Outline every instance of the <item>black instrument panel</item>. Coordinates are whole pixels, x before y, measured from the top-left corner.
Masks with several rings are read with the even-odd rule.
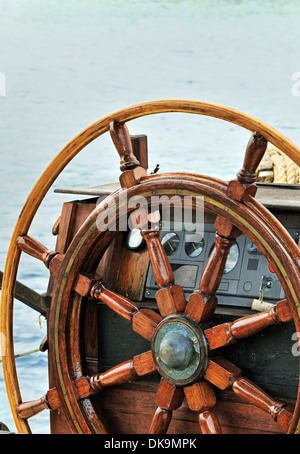
[[[285,297],[282,287],[275,273],[267,260],[257,247],[245,235],[241,235],[237,239],[235,244],[230,248],[221,282],[217,292],[219,305],[251,307],[254,299],[259,299],[260,289],[263,289],[263,301],[274,303]],[[209,218],[205,222],[204,234],[203,238],[199,235],[194,237],[187,231],[183,230],[170,221],[167,231],[161,225],[160,237],[173,271],[176,284],[182,286],[187,298],[197,287],[206,262],[214,246],[214,237],[215,233],[214,220]],[[154,299],[157,288],[150,264],[148,272],[144,295],[146,299]],[[300,227],[286,227],[292,237],[298,242]],[[292,222],[286,222],[291,225],[295,224],[295,215],[292,214]]]

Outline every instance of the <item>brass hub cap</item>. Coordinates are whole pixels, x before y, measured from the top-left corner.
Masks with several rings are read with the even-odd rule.
[[[200,326],[186,316],[176,314],[168,316],[159,323],[155,331],[152,341],[152,355],[158,371],[166,379],[174,385],[181,386],[191,383],[204,374],[208,364],[208,348],[206,339]]]

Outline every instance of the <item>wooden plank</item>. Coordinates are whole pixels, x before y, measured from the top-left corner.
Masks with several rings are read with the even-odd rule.
[[[140,163],[141,167],[142,167],[147,170],[148,168],[148,153],[147,140],[147,136],[145,135],[131,135],[131,141],[132,145],[133,153],[136,157]]]
[[[18,281],[16,281],[15,294],[15,298],[33,309],[39,312],[41,315],[46,316],[46,313],[49,306],[50,302],[49,298],[45,295],[37,293],[37,292]],[[3,272],[0,271],[0,290],[2,287]]]
[[[107,389],[97,397],[97,404],[102,410],[108,426],[111,433],[147,433],[150,424],[154,413],[156,409],[155,398],[158,382],[135,381],[124,385]],[[282,433],[270,415],[262,410],[244,402],[231,391],[217,392],[217,403],[214,409],[221,423],[223,433],[241,433],[245,434],[266,433]],[[185,400],[182,405],[178,410],[174,411],[168,434],[192,434],[199,433],[198,417],[197,413],[189,410]],[[287,400],[288,403],[292,402]]]
[[[131,300],[142,301],[143,297],[149,264],[149,256],[147,247],[140,251],[130,251],[124,244],[120,261],[120,267],[116,284],[116,291],[125,296],[127,295]]]

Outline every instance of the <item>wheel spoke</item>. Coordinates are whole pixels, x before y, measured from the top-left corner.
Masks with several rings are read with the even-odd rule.
[[[155,412],[152,419],[150,427],[148,433],[151,434],[166,434],[170,424],[172,417],[172,411],[163,409],[159,407],[158,407]]]
[[[103,388],[112,386],[122,384],[135,379],[139,377],[150,373],[156,370],[154,363],[152,359],[151,351],[135,356],[133,360],[129,360],[122,363],[112,368],[107,371],[101,373],[93,374],[89,379],[89,384],[94,394],[102,390]]]
[[[292,416],[292,411],[284,404],[272,398],[258,386],[249,380],[241,376],[241,370],[233,364],[223,358],[218,358],[210,361],[205,376],[207,380],[219,388],[223,390],[231,388],[239,397],[269,413],[276,422],[278,427],[283,431],[287,433]]]
[[[210,410],[209,410],[199,413],[199,423],[202,434],[221,434],[222,432],[221,426],[217,416],[215,412]]]
[[[49,269],[51,273],[56,274],[61,263],[63,255],[59,254],[55,251],[51,251],[44,245],[34,238],[28,235],[27,235],[17,237],[16,243],[20,250],[33,257],[43,262],[45,266]]]
[[[236,366],[224,358],[214,358],[209,361],[208,367],[205,373],[205,379],[220,389],[224,390],[230,388],[234,380],[241,375],[241,370]]]
[[[194,291],[190,297],[186,309],[186,314],[198,322],[205,322],[211,319],[217,304],[217,299],[215,295],[221,281],[229,249],[233,245],[236,238],[241,232],[228,221],[220,216],[218,216],[215,225],[216,230],[215,241],[215,247],[210,256],[202,274],[199,285],[199,289]],[[256,179],[256,169],[260,162],[263,156],[267,146],[267,141],[259,133],[254,133],[251,137],[247,145],[243,166],[237,175],[237,179],[229,182],[227,189],[227,194],[239,201],[244,200],[247,195],[255,195],[257,187],[254,183]]]
[[[194,291],[190,297],[186,308],[185,313],[198,322],[204,322],[210,320],[215,310],[217,303],[217,299],[215,295],[221,281],[225,266],[229,249],[234,244],[235,239],[221,237],[217,232],[215,238],[215,246],[207,262],[202,274],[199,285],[199,289]]]
[[[160,234],[159,230],[154,228],[153,230],[146,230],[142,229],[141,233],[146,243],[148,249],[150,261],[152,268],[153,273],[156,283],[160,288],[172,285],[174,284],[174,277],[172,269],[160,239]]]
[[[176,313],[183,312],[186,305],[186,301],[183,289],[174,283],[174,275],[171,266],[164,248],[161,242],[158,221],[152,228],[148,228],[148,221],[147,225],[141,229],[141,234],[145,240],[148,251],[153,274],[155,281],[159,288],[156,294],[156,299],[161,316],[164,317],[172,313]]]
[[[54,251],[51,251],[45,246],[33,237],[26,235],[22,236],[19,236],[16,241],[17,246],[24,252],[33,257],[43,262],[44,264],[49,270],[53,278],[56,278],[63,259],[65,255]],[[99,281],[99,276],[94,276],[93,280],[90,276],[86,276],[82,274],[79,274],[77,279],[74,284],[74,291],[84,297],[89,297],[92,289]]]
[[[102,282],[98,282],[91,290],[91,297],[97,300],[101,300],[104,303],[120,316],[129,321],[132,321],[134,315],[139,311],[139,307],[135,304],[125,297],[110,290],[105,287]]]
[[[98,392],[106,387],[117,385],[128,382],[128,381],[136,379],[138,375],[135,370],[133,360],[129,360],[118,365],[102,373],[94,374],[90,377],[90,386],[94,392]]]
[[[138,375],[141,376],[154,372],[156,369],[152,354],[152,350],[149,351],[141,354],[134,357],[133,362],[135,370]]]
[[[161,316],[152,310],[148,309],[141,309],[135,304],[125,297],[104,287],[103,283],[99,282],[91,289],[91,296],[95,299],[99,299],[109,307],[116,313],[132,323],[132,329],[145,338],[151,340],[156,327],[161,320]]]
[[[203,380],[190,386],[185,387],[184,391],[188,406],[193,411],[199,413],[198,418],[201,431],[204,434],[218,434],[222,433],[220,424],[216,415],[212,409],[216,403],[216,397],[212,387],[206,380]]]
[[[276,422],[278,426],[282,431],[287,432],[290,422],[292,418],[292,412],[290,409],[286,408],[286,404],[280,402],[276,400],[271,397],[255,384],[249,380],[243,377],[239,377],[233,382],[232,387],[233,390],[239,397],[269,413]]]
[[[227,190],[227,194],[239,201],[243,201],[249,194],[253,196],[256,194],[257,188],[255,184],[256,178],[256,172],[257,168],[265,153],[268,142],[259,132],[255,132],[250,138],[247,145],[245,156],[242,169],[238,172],[236,180],[230,181]]]
[[[148,433],[151,434],[163,434],[167,432],[172,416],[172,412],[181,406],[184,398],[184,394],[182,388],[176,387],[174,386],[163,378],[162,378],[158,387],[156,396],[155,401],[158,407],[155,412],[153,417],[151,423]]]
[[[120,168],[123,173],[121,174],[120,179],[120,183],[122,188],[128,188],[134,185],[139,182],[142,177],[147,176],[147,172],[144,168],[140,166],[140,162],[136,158],[133,153],[132,145],[130,135],[127,127],[125,123],[121,123],[113,120],[110,124],[110,134],[116,149],[120,157]]]
[[[121,123],[114,121],[110,123],[110,134],[116,149],[120,157],[120,170],[124,171],[133,167],[134,166],[138,166],[140,163],[133,154],[132,145],[129,132],[127,127],[125,123]]]
[[[160,315],[152,310],[148,309],[140,309],[134,316],[132,326],[134,331],[138,333],[143,337],[148,340],[152,340],[153,335],[157,325],[163,319]]]
[[[60,400],[56,388],[52,388],[43,396],[41,398],[30,401],[23,402],[18,405],[17,410],[18,416],[23,419],[28,419],[36,415],[45,410],[52,410],[56,409],[60,407]]]
[[[278,302],[274,307],[267,311],[238,319],[231,323],[227,323],[221,324],[209,329],[205,330],[204,333],[208,341],[210,350],[218,348],[232,343],[239,339],[246,338],[270,326],[290,321],[292,317],[287,300],[286,299]]]

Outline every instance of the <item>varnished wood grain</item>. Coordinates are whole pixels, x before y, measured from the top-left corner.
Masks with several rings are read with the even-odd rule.
[[[141,309],[135,313],[132,322],[132,326],[134,331],[138,333],[145,338],[149,340],[152,340],[153,335],[157,325],[162,320],[161,316],[152,310],[148,309]]]
[[[36,239],[27,235],[18,237],[16,242],[17,246],[24,252],[29,255],[36,258],[44,263],[48,269],[51,260],[58,252],[51,251],[42,244]]]
[[[134,314],[138,312],[139,310],[138,306],[128,299],[123,296],[116,293],[106,288],[102,283],[97,283],[91,291],[91,294],[94,299],[99,299],[105,303],[109,307],[125,319],[132,322]]]
[[[154,230],[150,231],[141,229],[141,234],[145,240],[147,245],[150,260],[153,273],[156,283],[160,287],[165,287],[174,284],[174,277],[173,272],[165,251],[161,243],[159,230]]]
[[[170,286],[162,288],[158,290],[155,296],[161,317],[165,317],[171,314],[184,312],[186,305],[186,300],[183,288],[175,284]]]
[[[149,263],[149,255],[146,247],[140,251],[131,251],[124,245],[121,253],[120,266],[116,284],[116,291],[124,295],[128,295],[129,298],[135,301],[142,301],[144,294],[144,289],[146,281]]]
[[[239,377],[233,382],[232,387],[233,391],[239,396],[254,405],[269,413],[275,421],[277,421],[280,429],[286,432],[288,431],[288,428],[292,418],[292,413],[289,409],[285,409],[285,404],[276,400],[263,391],[263,390],[249,380],[243,377]]]
[[[287,300],[282,300],[275,305],[268,311],[267,311],[238,319],[231,323],[226,323],[212,327],[204,331],[204,333],[208,341],[210,350],[218,348],[236,341],[236,340],[246,338],[270,326],[290,321],[292,316]]]
[[[134,367],[136,371],[136,373],[140,376],[153,372],[157,369],[153,360],[152,352],[151,350],[147,352],[145,352],[135,356],[133,360]]]
[[[211,384],[204,380],[199,381],[199,382],[184,388],[185,397],[186,397],[189,408],[193,411],[199,414],[198,418],[200,429],[203,434],[221,434],[222,432],[220,424],[218,418],[214,412],[213,409],[216,403],[216,397]]]
[[[45,394],[41,398],[26,402],[22,402],[17,408],[18,415],[23,419],[29,419],[34,416],[45,410],[51,410],[59,408],[61,404],[59,396],[56,388],[52,388]]]
[[[267,140],[259,133],[255,132],[250,138],[247,146],[243,165],[242,169],[238,172],[236,180],[231,180],[228,186],[227,193],[234,198],[239,201],[243,201],[246,197],[250,195],[254,197],[256,193],[257,189],[256,185],[254,184],[256,180],[256,170],[261,160],[265,153],[267,146]]]
[[[202,434],[221,434],[222,432],[221,426],[219,421],[214,411],[212,411],[206,410],[206,411],[199,413],[199,424],[201,431]]]
[[[185,396],[187,400],[188,405],[191,410],[197,412],[202,412],[208,410],[213,407],[216,403],[216,397],[212,387],[207,381],[203,380],[190,386],[186,386],[184,389]]]
[[[150,424],[157,407],[155,403],[155,396],[157,388],[157,383],[144,381],[140,384],[139,380],[116,387],[106,388],[105,393],[95,396],[108,422],[110,433],[116,433],[127,434],[133,433],[144,434],[148,432]],[[217,401],[214,410],[222,427],[223,434],[269,434],[282,433],[275,422],[269,414],[243,400],[230,390],[226,391],[220,391],[216,389],[217,395]],[[180,408],[173,412],[171,421],[168,430],[168,434],[191,435],[199,433],[199,417],[197,412],[190,411],[185,399]],[[285,401],[285,403],[291,404],[293,401]]]
[[[130,135],[127,127],[125,123],[121,123],[113,120],[110,124],[110,133],[115,146],[118,153],[120,157],[120,169],[122,170],[122,174],[120,176],[120,183],[122,188],[128,188],[138,183],[142,177],[147,175],[145,168],[140,165],[140,163],[134,155]]]
[[[208,367],[205,374],[205,379],[220,389],[224,390],[230,388],[234,380],[241,375],[241,370],[236,366],[224,358],[211,358]]]
[[[151,434],[166,434],[172,418],[172,411],[166,410],[159,407],[158,407],[155,412],[152,419],[149,429],[148,433]]]
[[[127,361],[114,367],[108,371],[98,374],[93,375],[90,379],[90,383],[92,388],[95,393],[103,389],[104,387],[116,385],[132,380],[137,379],[138,375],[135,370],[134,364],[132,360]]]
[[[155,399],[155,403],[161,408],[168,410],[174,410],[180,407],[183,401],[184,397],[183,389],[179,387],[173,385],[163,378],[161,378],[157,391]]]
[[[47,397],[45,394],[43,397],[29,402],[23,402],[19,405],[17,409],[19,417],[23,419],[29,419],[34,416],[38,414],[46,409],[50,409],[50,408],[47,402]]]
[[[110,134],[117,151],[120,157],[120,169],[123,171],[134,166],[139,166],[140,162],[136,159],[133,153],[132,145],[130,136],[127,125],[125,123],[121,123],[113,120],[110,124]]]

